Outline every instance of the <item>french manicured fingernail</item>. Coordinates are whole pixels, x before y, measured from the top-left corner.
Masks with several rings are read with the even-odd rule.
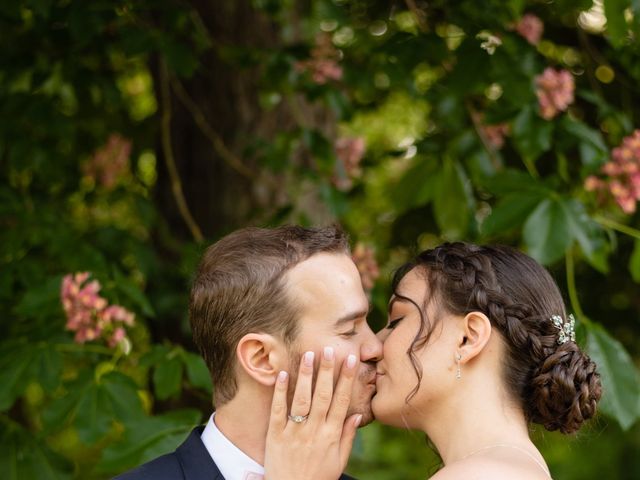
[[[286,371],[280,371],[278,375],[278,380],[280,383],[284,383],[286,380],[288,375]]]
[[[324,347],[324,358],[327,360],[333,360],[334,356],[334,351],[333,347]]]
[[[311,367],[313,366],[314,357],[314,353],[313,351],[309,351],[304,354],[304,362],[306,366]]]
[[[355,419],[354,424],[356,428],[359,426],[362,420],[362,414],[359,414]]]
[[[352,354],[350,354],[347,359],[347,367],[350,369],[354,367],[356,363],[356,356]]]

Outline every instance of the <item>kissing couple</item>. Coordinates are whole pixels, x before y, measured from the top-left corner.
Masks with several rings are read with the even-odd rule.
[[[339,227],[317,228],[286,226],[271,229],[247,228],[231,233],[205,250],[191,289],[189,313],[193,337],[212,375],[215,411],[204,426],[197,427],[176,451],[158,458],[116,478],[120,480],[312,480],[351,479],[344,472],[357,428],[373,421],[424,432],[442,460],[442,467],[432,479],[548,479],[552,477],[542,456],[529,437],[529,423],[539,423],[549,430],[573,433],[595,414],[602,387],[595,365],[575,342],[574,319],[567,313],[557,285],[546,270],[527,255],[506,246],[481,246],[465,243],[447,243],[422,252],[396,270],[393,280],[386,327],[374,334],[367,322],[369,303],[350,253],[347,237]]]

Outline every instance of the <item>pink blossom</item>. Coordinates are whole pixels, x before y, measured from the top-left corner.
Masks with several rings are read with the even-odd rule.
[[[363,287],[365,291],[369,292],[373,287],[380,274],[379,267],[375,258],[375,253],[373,248],[362,243],[357,243],[352,253],[352,258],[360,274]]]
[[[333,45],[330,34],[321,34],[316,37],[315,45],[311,52],[310,58],[302,61],[296,62],[295,67],[298,72],[310,72],[312,80],[319,85],[323,85],[332,80],[341,80],[343,73],[342,67],[338,63],[339,57],[339,53]]]
[[[96,280],[89,281],[90,274],[86,272],[69,274],[64,277],[61,284],[61,302],[67,318],[66,329],[75,332],[74,339],[78,344],[103,338],[112,347],[118,344],[127,335],[122,325],[132,326],[134,322],[134,314],[119,305],[109,305],[107,300],[99,295],[101,288],[100,282]]]
[[[602,188],[605,184],[605,182],[597,177],[593,175],[589,175],[585,180],[584,186],[586,191],[596,191]]]
[[[488,142],[496,149],[501,149],[504,144],[504,137],[510,133],[510,128],[508,124],[504,123],[492,125],[483,125],[482,130]]]
[[[108,190],[113,189],[117,183],[129,170],[129,160],[132,146],[131,141],[116,133],[110,135],[105,145],[98,149],[87,162],[83,166],[84,173],[88,176],[93,178],[95,182],[101,185]]]
[[[541,116],[547,120],[554,118],[560,111],[565,111],[574,100],[574,92],[575,86],[574,79],[570,72],[566,70],[558,70],[548,67],[543,73],[535,78],[536,88],[536,94],[538,98]]]
[[[624,213],[631,214],[636,211],[637,202],[640,201],[640,130],[636,130],[630,135],[624,138],[621,145],[613,149],[610,161],[601,167],[601,173],[605,176],[604,180],[590,175],[585,181],[585,189],[589,191],[597,191],[603,199],[605,194],[611,196]]]
[[[515,28],[517,32],[531,44],[536,45],[540,42],[544,29],[544,25],[540,18],[532,14],[525,14],[518,23]]]
[[[333,182],[339,190],[347,191],[353,186],[353,178],[359,178],[362,174],[360,164],[366,150],[365,142],[362,137],[343,137],[336,140],[334,146],[337,160],[336,165],[336,171],[333,178]]]
[[[108,343],[109,347],[113,348],[115,347],[126,338],[126,333],[125,329],[121,327],[117,327],[113,332],[109,339],[108,338]]]

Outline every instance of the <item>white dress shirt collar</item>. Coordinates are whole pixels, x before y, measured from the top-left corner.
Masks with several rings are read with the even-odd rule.
[[[252,476],[251,474],[263,475],[265,471],[263,467],[243,452],[228,439],[224,435],[217,427],[214,420],[215,412],[211,416],[201,436],[201,438],[207,450],[223,476],[227,480],[248,480],[252,478],[261,478]]]

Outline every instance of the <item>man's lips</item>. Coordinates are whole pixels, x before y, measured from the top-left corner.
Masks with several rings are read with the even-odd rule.
[[[371,384],[375,385],[377,377],[376,371],[372,369],[373,370],[367,371],[365,375],[361,375],[361,379],[365,380],[364,384]]]

